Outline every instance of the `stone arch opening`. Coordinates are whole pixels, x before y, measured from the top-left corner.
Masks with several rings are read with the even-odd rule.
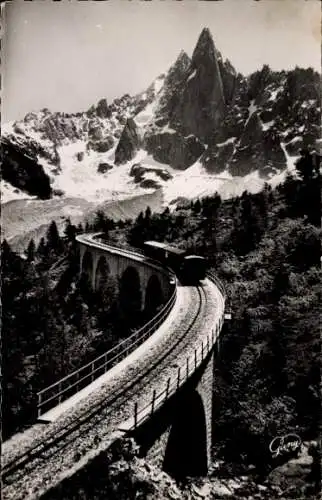
[[[106,259],[103,255],[99,259],[96,270],[95,281],[95,291],[99,291],[103,290],[107,283],[107,280],[110,274],[110,269]]]
[[[82,269],[81,280],[85,282],[87,286],[91,287],[93,270],[93,261],[92,254],[88,251],[86,251],[83,257],[82,264]]]
[[[208,469],[207,446],[207,433],[205,409],[201,397],[197,391],[190,391],[183,401],[180,401],[176,410],[173,424],[170,431],[163,464],[163,470],[176,479],[180,479],[187,476],[203,476],[207,474]]]
[[[160,280],[157,275],[153,275],[149,278],[146,290],[145,305],[145,311],[147,315],[151,315],[155,313],[160,305],[163,303],[164,299]]]
[[[134,267],[130,266],[124,271],[120,280],[119,299],[120,307],[123,318],[126,324],[133,326],[137,324],[139,320],[141,311],[142,301],[142,293],[140,279],[138,271]]]

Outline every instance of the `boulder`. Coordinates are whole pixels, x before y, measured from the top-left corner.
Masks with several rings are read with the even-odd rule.
[[[133,164],[130,171],[130,176],[134,177],[134,182],[137,183],[142,183],[143,180],[147,180],[149,179],[144,179],[145,174],[148,174],[152,172],[165,181],[171,179],[172,175],[165,169],[154,168],[146,167],[142,166],[141,163],[136,163],[138,164]]]
[[[152,179],[145,179],[141,181],[140,185],[142,188],[151,189],[151,188],[156,189],[160,188],[160,184],[156,181]]]
[[[78,152],[76,155],[77,160],[79,161],[83,161],[84,157],[84,152]]]
[[[104,174],[105,173],[113,168],[113,165],[104,162],[100,162],[97,168],[97,172],[100,173]]]

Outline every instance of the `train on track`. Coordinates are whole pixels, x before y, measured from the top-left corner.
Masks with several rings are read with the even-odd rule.
[[[188,285],[193,285],[198,283],[206,277],[207,266],[207,262],[204,257],[196,255],[190,255],[184,250],[175,247],[165,243],[154,241],[144,241],[144,251],[147,256],[159,261],[171,268],[176,274],[181,282]]]

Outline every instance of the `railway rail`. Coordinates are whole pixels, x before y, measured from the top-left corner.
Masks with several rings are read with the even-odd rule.
[[[163,373],[167,377],[166,371],[176,359],[182,350],[195,336],[202,325],[208,304],[204,286],[198,287],[189,287],[190,303],[187,309],[188,313],[178,323],[175,336],[169,335],[158,347],[158,356],[153,350],[124,372],[123,381],[109,391],[109,396],[102,399],[87,410],[80,412],[76,419],[57,428],[55,425],[44,435],[42,440],[23,453],[4,463],[2,468],[3,488],[3,499],[36,498],[25,494],[31,486],[35,495],[39,495],[41,489],[45,490],[47,486],[42,483],[54,477],[58,478],[64,468],[72,467],[75,462],[75,454],[82,456],[91,449],[97,447],[97,443],[115,431],[121,422],[132,416],[133,412],[133,403],[145,393],[147,387],[151,388],[158,377]],[[85,435],[86,445],[84,451],[83,440]],[[54,457],[59,457],[54,464]]]

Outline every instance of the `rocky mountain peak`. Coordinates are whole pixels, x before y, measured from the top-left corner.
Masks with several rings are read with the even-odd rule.
[[[191,66],[191,60],[185,51],[181,51],[174,64],[170,68],[164,82],[162,93],[156,110],[156,115],[158,118],[160,123],[167,123],[171,118],[175,109],[179,102],[180,95],[184,84],[188,76]]]
[[[178,129],[185,135],[194,134],[199,139],[207,143],[211,139],[224,116],[225,112],[225,99],[222,78],[216,55],[216,49],[211,35],[209,29],[205,28],[201,33],[192,57],[190,70],[184,86],[181,90],[180,101],[174,113],[171,126]]]
[[[171,68],[170,67],[170,72],[172,68],[172,70],[181,68],[182,70],[187,69],[191,62],[191,61],[187,53],[183,50],[181,50],[175,62]]]
[[[204,58],[211,60],[215,60],[216,56],[215,45],[210,31],[208,28],[204,28],[201,33],[199,37],[195,48],[192,57],[192,65],[194,68],[199,66],[204,60]]]

